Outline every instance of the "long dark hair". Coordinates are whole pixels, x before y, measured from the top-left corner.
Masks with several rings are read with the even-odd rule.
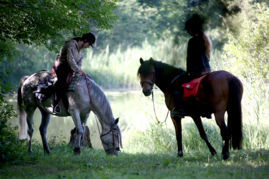
[[[192,32],[199,33],[203,31],[203,27],[205,22],[204,18],[198,14],[193,14],[185,23],[185,30],[191,30]]]

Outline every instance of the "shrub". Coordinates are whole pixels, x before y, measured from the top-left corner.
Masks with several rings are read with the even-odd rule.
[[[26,141],[20,141],[17,136],[16,132],[16,128],[11,127],[8,123],[9,120],[14,119],[15,116],[15,112],[12,105],[8,104],[6,100],[1,96],[0,97],[0,147],[0,163],[2,164],[6,162],[11,161],[14,159],[18,159],[23,157],[24,156],[24,152],[22,151],[26,151],[25,147],[26,146],[22,144]]]

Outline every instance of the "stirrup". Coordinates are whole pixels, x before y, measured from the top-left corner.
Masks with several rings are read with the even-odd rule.
[[[56,114],[61,112],[59,104],[56,104],[53,108],[53,113]]]
[[[171,111],[171,118],[184,118],[185,117],[185,113],[183,109],[181,108],[174,107]]]

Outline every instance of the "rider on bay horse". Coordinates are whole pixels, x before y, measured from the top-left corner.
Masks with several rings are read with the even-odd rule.
[[[197,78],[211,71],[209,63],[210,55],[212,44],[209,38],[203,31],[203,22],[202,18],[198,15],[194,14],[191,18],[186,21],[185,26],[185,30],[193,37],[189,40],[187,50],[187,70],[186,81],[189,81],[195,78]],[[183,88],[177,84],[174,84],[174,89],[173,96],[175,100],[176,106],[171,112],[171,117],[173,118],[177,117],[181,118],[185,116],[185,114],[183,106]]]
[[[56,73],[57,77],[57,81],[54,86],[56,93],[53,104],[53,111],[54,113],[59,112],[60,107],[59,109],[58,103],[60,99],[62,99],[65,106],[67,108],[68,103],[67,99],[65,95],[65,91],[68,87],[67,78],[74,73],[78,73],[81,75],[85,75],[81,68],[82,62],[84,56],[83,49],[85,49],[93,45],[95,41],[95,37],[93,33],[86,33],[88,34],[83,34],[82,37],[76,37],[66,42],[58,55],[53,67],[53,72]]]

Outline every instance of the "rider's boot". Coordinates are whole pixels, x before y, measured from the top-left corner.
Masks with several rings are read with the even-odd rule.
[[[175,106],[171,111],[171,118],[184,118],[185,116],[183,101],[182,94],[182,90],[178,90],[180,91],[174,91],[173,96],[175,100],[176,105]]]
[[[59,96],[55,93],[54,95],[53,106],[53,113],[55,114],[60,112],[59,100]]]

